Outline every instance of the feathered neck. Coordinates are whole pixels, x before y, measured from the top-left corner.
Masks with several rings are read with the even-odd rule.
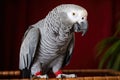
[[[50,13],[46,16],[45,20],[44,24],[45,23],[44,25],[47,29],[47,34],[50,35],[57,37],[61,40],[63,41],[67,39],[68,38],[69,38],[70,33],[66,33],[64,30],[65,25],[61,23],[63,22],[60,20],[59,14],[55,9],[53,13],[53,11],[49,12]]]
[[[57,15],[58,13],[55,9],[54,11],[50,11],[46,17],[45,18],[45,22],[44,26],[48,28],[47,29],[51,30],[55,32],[58,32],[61,25],[61,23],[59,15]]]

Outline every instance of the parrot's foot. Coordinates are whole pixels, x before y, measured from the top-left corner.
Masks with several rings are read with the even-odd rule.
[[[73,78],[78,77],[74,74],[59,74],[55,77],[58,78]]]
[[[46,74],[44,75],[39,75],[33,77],[35,78],[48,78],[48,75]]]

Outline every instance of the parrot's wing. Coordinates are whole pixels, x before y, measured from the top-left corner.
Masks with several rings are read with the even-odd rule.
[[[20,70],[27,68],[29,69],[34,58],[36,52],[36,48],[37,49],[40,38],[40,32],[39,28],[36,28],[32,26],[30,26],[26,32],[23,38],[23,40],[20,50],[20,56],[19,65],[19,69],[22,69]]]
[[[65,57],[63,63],[62,67],[63,65],[63,67],[68,64],[69,64],[73,51],[74,47],[74,42],[75,38],[74,37],[74,32],[72,35],[72,38],[69,44],[68,45],[68,46]]]

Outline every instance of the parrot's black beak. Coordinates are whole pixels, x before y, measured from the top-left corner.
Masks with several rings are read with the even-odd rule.
[[[76,32],[82,32],[82,36],[84,36],[87,31],[88,27],[88,25],[87,21],[83,22],[80,23],[76,22],[77,23],[73,24],[73,31]]]

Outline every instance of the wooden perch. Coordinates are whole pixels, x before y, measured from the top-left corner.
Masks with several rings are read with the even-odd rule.
[[[84,70],[63,70],[63,73],[68,73],[66,74],[73,73],[77,74],[78,77],[76,78],[65,78],[61,79],[53,78],[48,78],[47,80],[49,79],[50,80],[120,80],[120,72],[112,70],[104,69],[105,70],[101,69],[88,69]],[[22,79],[20,76],[20,71],[18,70],[14,71],[0,71],[0,80],[2,79],[3,80],[9,79],[10,80],[31,80],[29,79]],[[47,79],[31,79],[34,80],[45,80]]]

